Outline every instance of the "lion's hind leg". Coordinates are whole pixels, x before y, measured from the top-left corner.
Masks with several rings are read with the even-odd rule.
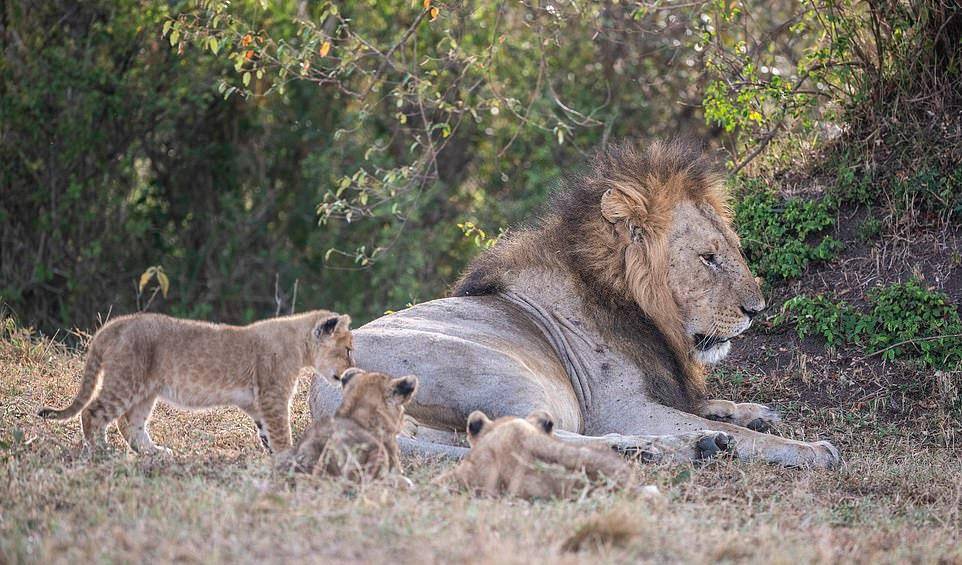
[[[702,407],[698,414],[709,420],[726,422],[760,432],[771,430],[781,419],[776,411],[764,405],[755,403],[737,403],[725,400],[707,400]]]
[[[123,355],[118,355],[119,359],[115,358],[104,362],[100,394],[84,408],[81,414],[81,425],[87,447],[95,452],[106,449],[106,435],[107,427],[147,396],[143,386],[144,366],[136,359],[123,359]]]
[[[134,404],[117,420],[118,427],[129,446],[136,452],[143,455],[152,455],[161,453],[170,454],[171,450],[165,447],[157,446],[151,439],[147,426],[158,395],[152,395]]]

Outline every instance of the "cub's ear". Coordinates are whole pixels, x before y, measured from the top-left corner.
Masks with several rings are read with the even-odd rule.
[[[352,367],[345,370],[341,375],[335,378],[340,382],[342,388],[346,387],[350,380],[354,377],[359,374],[364,373],[363,370],[356,367]]]
[[[537,410],[528,415],[527,420],[529,422],[537,428],[545,433],[550,435],[552,433],[554,426],[554,421],[552,416],[546,411],[542,410]]]
[[[347,315],[332,314],[331,316],[323,319],[316,323],[313,330],[313,334],[314,338],[319,340],[340,331],[350,331],[351,318]]]
[[[416,376],[412,375],[401,377],[392,380],[391,383],[392,396],[394,401],[400,404],[405,404],[413,398],[416,392],[418,384],[418,380]]]
[[[469,415],[467,422],[467,433],[470,440],[476,439],[483,430],[491,424],[491,420],[482,412],[476,410]]]

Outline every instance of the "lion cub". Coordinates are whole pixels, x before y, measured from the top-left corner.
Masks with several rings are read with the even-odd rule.
[[[262,443],[270,451],[280,451],[291,446],[289,407],[299,374],[306,366],[326,376],[338,375],[353,364],[350,317],[325,310],[318,310],[296,315],[265,320],[242,327],[179,319],[157,314],[136,314],[118,318],[106,324],[95,334],[89,346],[80,391],[70,406],[62,410],[46,408],[38,412],[42,418],[67,419],[81,412],[83,434],[88,446],[98,449],[104,445],[106,428],[115,418],[128,445],[138,453],[149,454],[168,450],[154,444],[147,430],[147,422],[158,397],[181,407],[197,409],[222,405],[236,405],[255,420]],[[93,399],[98,380],[102,383],[98,397]]]
[[[492,421],[482,412],[476,410],[468,417],[467,428],[470,452],[445,478],[453,478],[461,487],[489,495],[507,494],[527,499],[565,497],[606,479],[620,485],[629,477],[629,467],[622,457],[607,448],[595,446],[579,446],[567,444],[551,435],[554,425],[553,418],[545,411],[533,411],[527,418],[505,417]]]
[[[343,399],[334,416],[317,420],[308,427],[294,448],[278,458],[277,470],[282,473],[291,471],[347,477],[353,480],[378,477],[385,471],[401,471],[397,438],[404,419],[405,406],[413,399],[419,382],[414,375],[393,378],[385,374],[353,368],[344,372],[338,380],[343,388]]]

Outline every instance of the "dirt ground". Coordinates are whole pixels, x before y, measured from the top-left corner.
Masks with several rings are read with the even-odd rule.
[[[268,456],[261,452],[252,423],[236,409],[191,414],[160,406],[153,419],[152,435],[176,454],[171,458],[140,458],[124,453],[118,432],[110,432],[117,453],[97,463],[79,457],[79,422],[44,422],[33,416],[42,405],[66,405],[78,387],[82,356],[7,325],[0,346],[0,562],[126,562],[130,561],[245,562],[303,560],[313,562],[718,562],[893,562],[962,563],[962,453],[946,445],[938,408],[921,409],[918,399],[909,397],[913,410],[900,413],[886,386],[881,396],[860,400],[853,392],[871,379],[853,379],[809,369],[817,364],[817,349],[810,353],[791,336],[759,332],[734,347],[766,345],[771,355],[740,355],[716,371],[711,386],[722,397],[771,402],[781,409],[786,422],[778,433],[804,439],[830,439],[841,448],[846,463],[833,471],[782,468],[724,460],[697,466],[637,465],[635,486],[618,492],[597,493],[574,500],[529,502],[480,498],[441,491],[430,482],[451,463],[405,460],[414,488],[400,491],[387,481],[360,485],[310,478],[301,479],[292,490],[272,480]],[[562,547],[577,530],[612,533],[573,552]],[[295,431],[306,425],[304,382],[296,406]],[[642,490],[648,484],[658,485],[661,495],[653,498]]]

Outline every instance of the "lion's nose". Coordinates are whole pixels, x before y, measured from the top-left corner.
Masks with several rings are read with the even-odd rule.
[[[749,319],[753,319],[765,309],[766,305],[763,299],[759,302],[754,304],[748,305],[742,305],[741,310]]]

